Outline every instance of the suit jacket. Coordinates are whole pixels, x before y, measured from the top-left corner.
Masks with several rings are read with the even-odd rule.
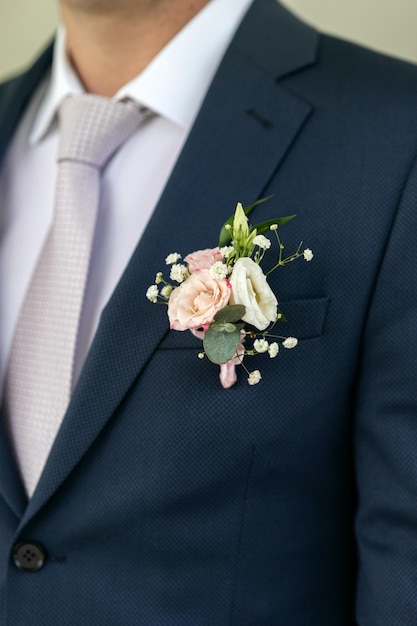
[[[411,626],[417,623],[417,425],[416,255],[413,236],[417,231],[417,70],[412,67],[317,33],[299,21],[273,0],[255,0],[226,54],[155,213],[101,319],[100,325],[35,496],[28,503],[3,431],[0,437],[0,568],[1,624],[8,626],[72,626],[76,624],[171,626]],[[262,383],[251,388],[242,369],[237,384],[227,392],[219,384],[217,366],[197,359],[201,344],[189,333],[169,331],[165,308],[149,304],[144,293],[169,251],[188,252],[216,244],[219,227],[233,211],[237,200],[247,204],[271,193],[274,199],[256,209],[255,221],[296,212],[298,218],[283,227],[283,239],[292,250],[301,236],[316,254],[312,263],[297,262],[271,275],[271,284],[289,321],[282,333],[298,336],[300,345],[273,360],[261,356]],[[3,85],[0,91],[0,152],[4,155],[22,112],[52,59],[49,49],[27,73]],[[13,561],[14,545],[29,541],[38,542],[46,554],[45,565],[34,574],[18,570]]]

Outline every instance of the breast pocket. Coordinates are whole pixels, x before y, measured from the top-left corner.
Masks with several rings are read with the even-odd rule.
[[[331,298],[325,297],[291,300],[280,302],[279,305],[287,321],[276,327],[283,336],[293,336],[300,340],[317,338],[323,334],[329,306]],[[169,331],[160,344],[158,348],[164,350],[181,349],[199,349],[201,346],[201,340],[197,339],[190,331]]]
[[[280,303],[280,307],[287,321],[282,327],[284,334],[293,336],[299,339],[310,339],[321,336],[323,334],[330,301],[329,297],[314,298],[294,300]]]

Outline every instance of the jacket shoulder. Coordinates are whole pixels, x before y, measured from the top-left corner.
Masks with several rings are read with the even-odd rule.
[[[412,88],[414,95],[417,82],[417,65],[411,62],[403,60],[378,52],[357,44],[324,34],[320,34],[319,41],[319,60],[323,70],[332,73],[336,83],[350,83],[353,87],[356,82],[361,88],[366,87],[366,91],[381,90],[396,95],[392,93],[392,87],[402,88],[409,92]]]
[[[46,48],[29,68],[15,75],[8,78],[0,83],[0,103],[14,99],[16,96],[31,93],[37,86],[50,68],[52,61],[52,56],[53,44],[49,44]]]

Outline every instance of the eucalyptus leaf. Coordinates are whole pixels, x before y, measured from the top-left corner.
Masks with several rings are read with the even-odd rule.
[[[216,364],[221,365],[234,358],[236,354],[237,348],[240,342],[240,331],[236,330],[232,332],[217,332],[210,327],[205,334],[204,340],[203,342],[205,354],[210,361]]]
[[[222,322],[213,322],[210,326],[210,328],[214,331],[219,332],[223,332],[225,329],[225,324]]]
[[[225,307],[218,311],[214,318],[215,322],[222,323],[233,323],[238,321],[242,319],[245,314],[246,310],[245,305],[230,305]]]
[[[219,322],[213,322],[211,325],[212,330],[216,331],[217,332],[224,332],[222,331],[229,333],[233,332],[237,329],[236,328],[235,324],[226,322],[227,323]]]

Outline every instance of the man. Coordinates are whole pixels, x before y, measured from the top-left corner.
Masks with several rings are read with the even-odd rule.
[[[64,30],[58,36],[51,75],[51,49],[25,75],[3,85],[0,92],[2,252],[1,256],[3,404],[0,487],[1,623],[6,626],[92,624],[287,626],[413,626],[417,620],[417,573],[416,352],[417,276],[413,237],[417,227],[417,143],[416,68],[319,34],[297,20],[274,0],[235,1],[60,0]],[[70,403],[34,484],[24,478],[25,455],[39,455],[27,445],[22,454],[9,392],[16,329],[37,260],[53,220],[55,156],[61,131],[56,119],[64,99],[83,90],[145,107],[144,121],[107,164],[101,179],[101,198],[74,363],[74,384]],[[302,237],[315,252],[313,263],[295,263],[269,279],[288,320],[285,330],[299,338],[298,348],[263,362],[261,383],[248,387],[242,371],[232,390],[221,389],[215,365],[196,359],[200,343],[189,333],[169,331],[165,308],[149,304],[144,294],[168,252],[186,253],[217,244],[218,231],[238,201],[248,204],[270,194],[274,199],[256,208],[256,221],[297,212],[297,219],[284,226],[288,247]]]

